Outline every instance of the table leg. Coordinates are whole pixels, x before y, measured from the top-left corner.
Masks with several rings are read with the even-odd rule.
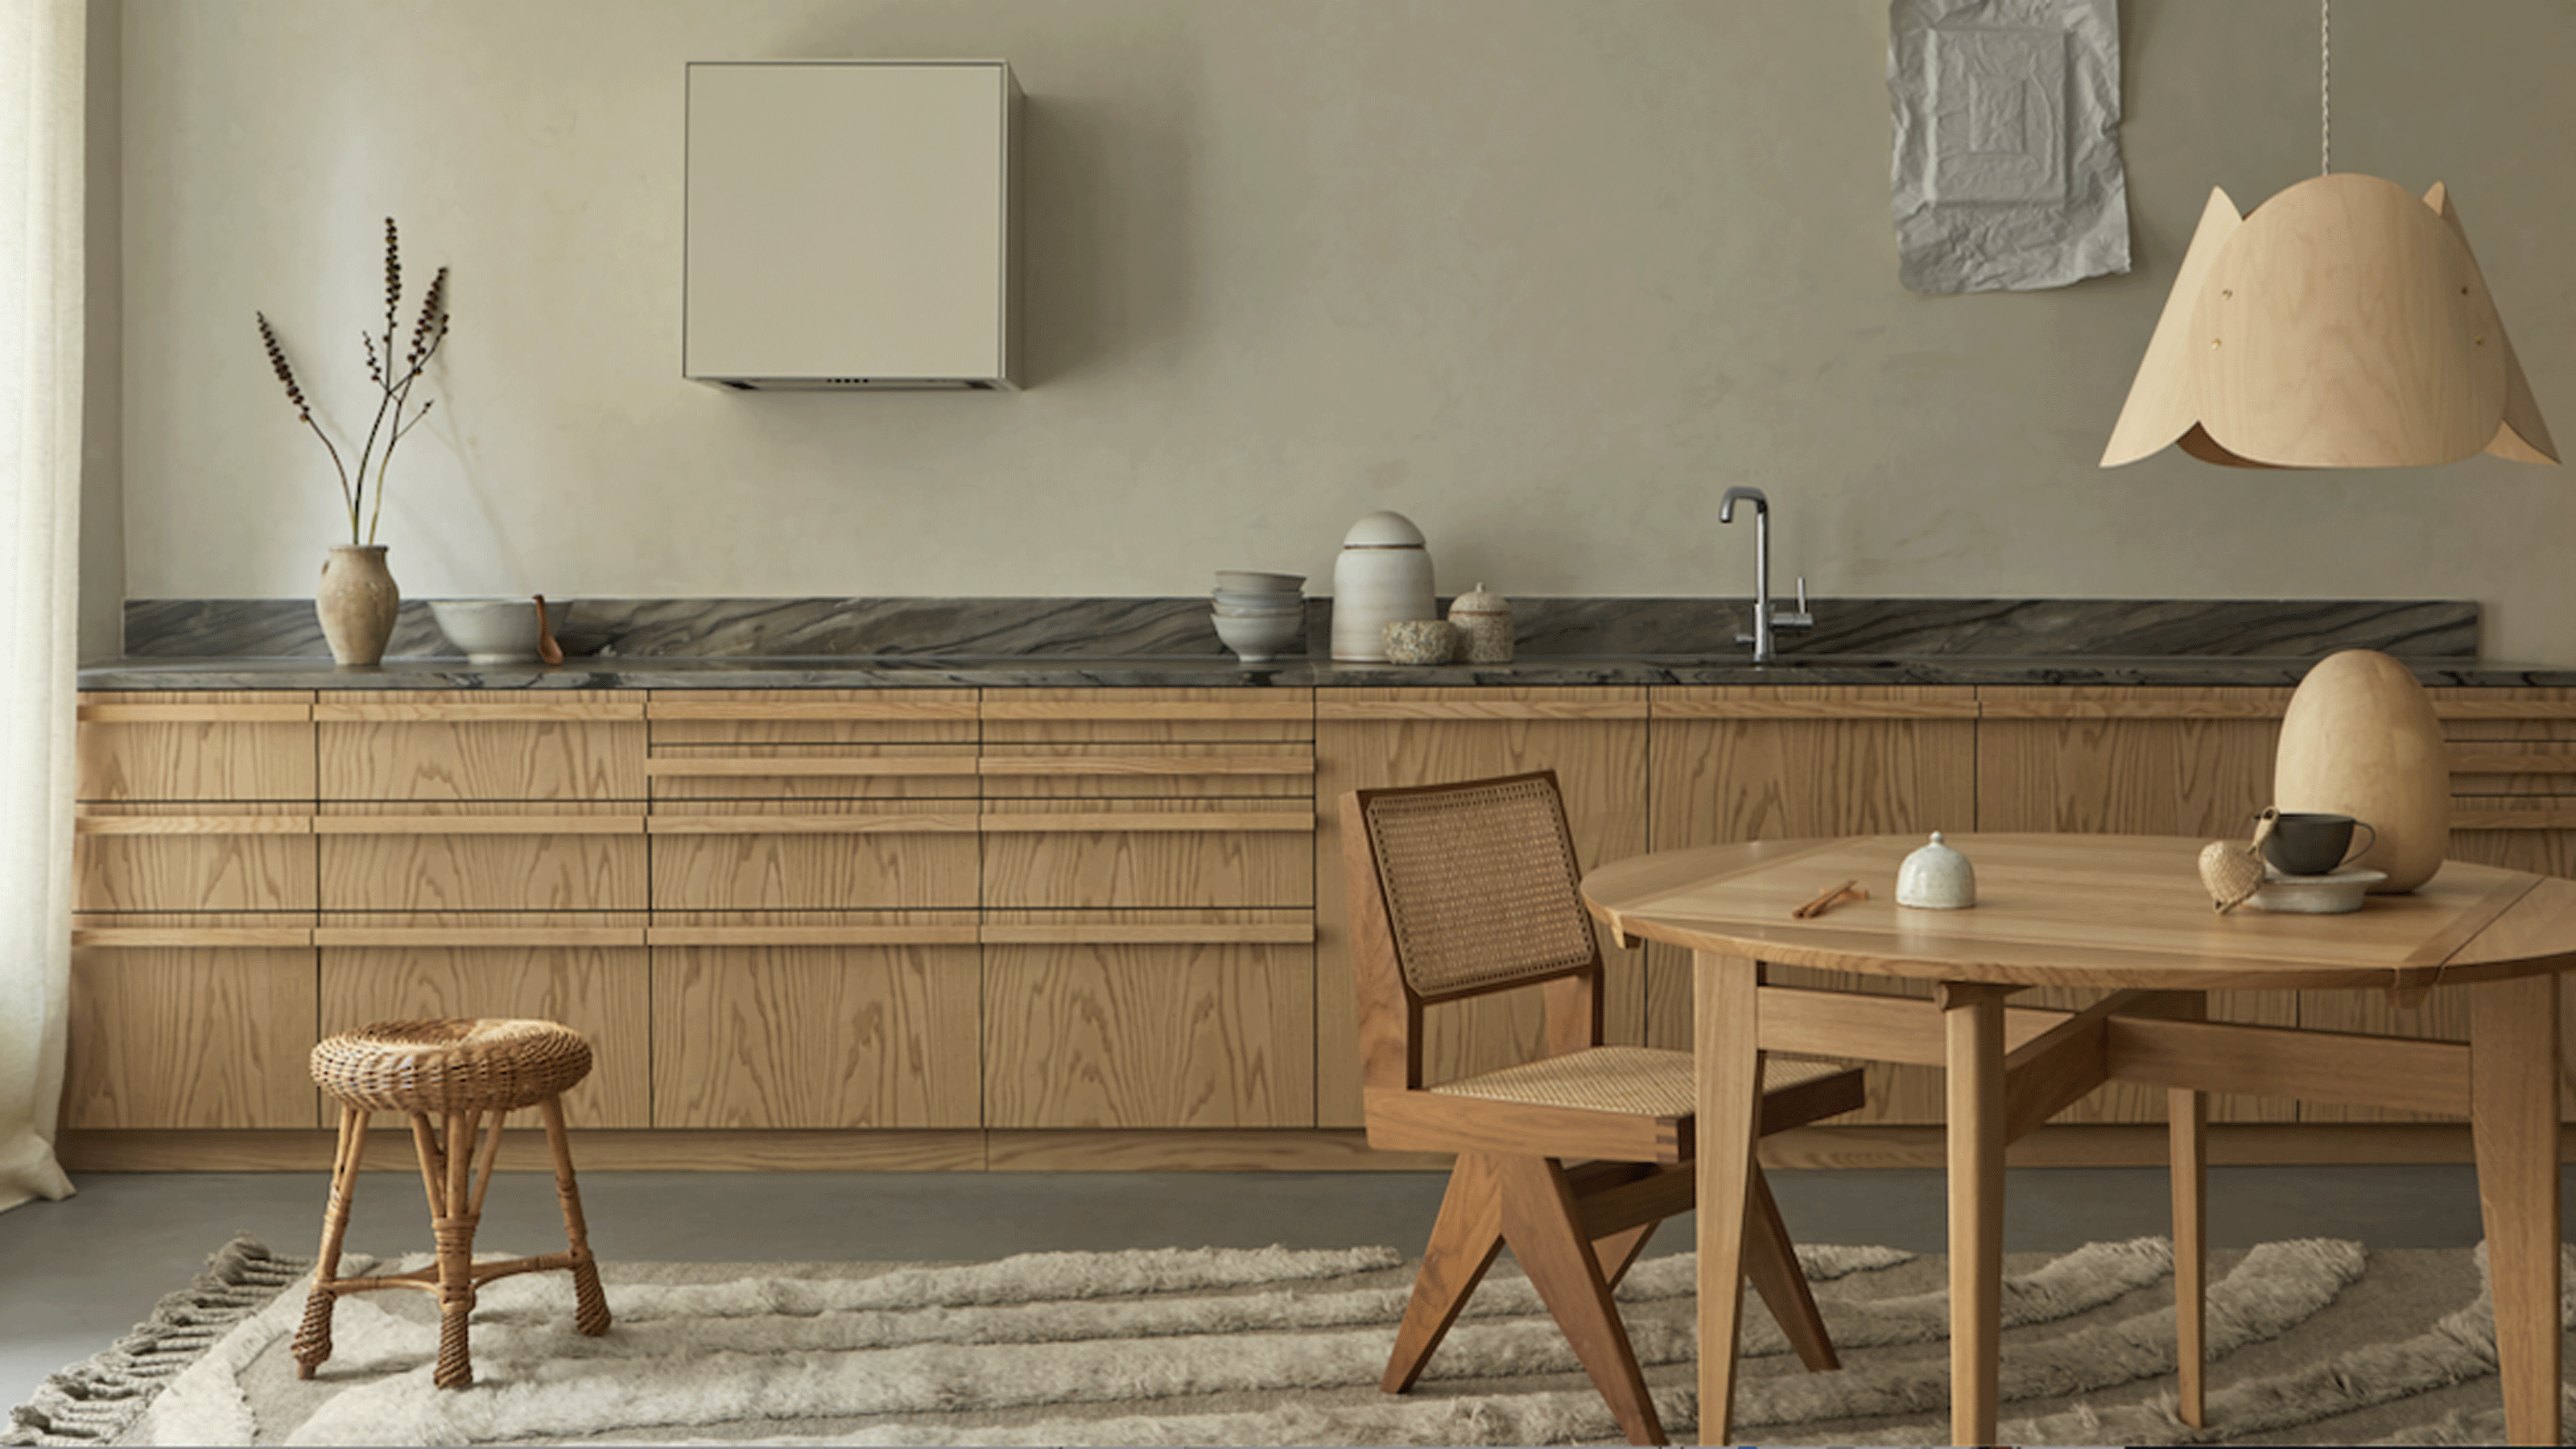
[[[2187,1426],[2206,1427],[2206,1180],[2207,1094],[2185,1089],[2170,1089],[2168,1094],[2170,1183],[2175,1284],[2179,1417]]]
[[[2471,985],[2471,1116],[2509,1443],[2554,1444],[2561,1442],[2560,1177],[2557,1161],[2558,978],[2545,974]]]
[[[1733,1392],[1741,1322],[1744,1231],[1758,1129],[1760,1068],[1757,965],[1748,959],[1695,952],[1694,981],[1697,1094],[1697,1199],[1699,1394],[1697,1435],[1701,1444],[1726,1444],[1732,1441]]]
[[[1951,1314],[1952,1443],[1979,1445],[1995,1443],[1998,1411],[2004,1131],[2004,999],[2015,988],[1944,982],[1936,994],[1945,1022]]]

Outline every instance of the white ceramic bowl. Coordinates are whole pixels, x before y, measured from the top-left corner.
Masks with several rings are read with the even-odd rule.
[[[1218,592],[1269,593],[1295,593],[1301,590],[1306,576],[1242,570],[1216,570],[1215,575]]]
[[[428,605],[439,628],[449,642],[475,664],[529,663],[538,661],[539,626],[533,599],[490,598],[431,600]],[[573,612],[568,601],[549,599],[547,609],[549,622],[559,631]]]
[[[1291,613],[1256,616],[1231,616],[1221,613],[1213,619],[1215,630],[1221,640],[1245,662],[1265,662],[1275,657],[1279,651],[1303,637],[1304,622],[1301,614]]]
[[[1304,609],[1302,599],[1292,598],[1286,603],[1244,603],[1221,599],[1213,605],[1213,612],[1222,616],[1302,616]]]

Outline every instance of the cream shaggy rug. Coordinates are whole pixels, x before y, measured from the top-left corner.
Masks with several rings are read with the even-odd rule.
[[[615,1328],[596,1341],[574,1333],[565,1274],[517,1276],[486,1288],[474,1319],[475,1387],[435,1391],[433,1305],[427,1294],[377,1293],[342,1300],[334,1355],[315,1381],[298,1381],[290,1353],[308,1265],[241,1238],[210,1259],[209,1272],[118,1348],[54,1378],[0,1439],[17,1444],[478,1444],[565,1443],[1389,1445],[1617,1442],[1617,1432],[1550,1321],[1505,1259],[1409,1396],[1375,1390],[1410,1268],[1395,1250],[1198,1250],[1030,1255],[985,1264],[603,1264]],[[2002,1438],[2019,1444],[2498,1443],[2502,1427],[2481,1253],[2366,1250],[2356,1243],[2307,1239],[2220,1256],[2210,1303],[2213,1430],[2193,1431],[2173,1418],[2169,1247],[2147,1238],[2008,1263]],[[1946,1438],[1946,1305],[1939,1260],[1886,1249],[1803,1248],[1846,1370],[1804,1374],[1759,1305],[1751,1306],[1736,1438],[1757,1443],[1921,1444]],[[1694,1425],[1692,1258],[1645,1259],[1621,1288],[1622,1307],[1669,1429],[1686,1441]]]

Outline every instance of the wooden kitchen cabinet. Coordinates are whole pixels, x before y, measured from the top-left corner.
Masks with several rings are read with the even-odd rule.
[[[1064,689],[987,694],[982,749],[984,1110],[987,1127],[1122,1129],[1311,1127],[1314,1123],[1315,722],[1308,690]]]
[[[1643,687],[1369,688],[1317,691],[1317,836],[1316,1069],[1318,1126],[1354,1127],[1362,1124],[1356,1006],[1350,968],[1338,801],[1349,790],[1441,782],[1549,769],[1556,770],[1579,860],[1586,867],[1644,852],[1648,839],[1648,693]],[[1449,1079],[1541,1054],[1542,1020],[1533,992],[1430,1007],[1424,1052],[1429,1080]],[[1610,1041],[1637,1042],[1644,1036],[1645,985],[1639,956],[1605,943],[1605,1032]]]
[[[1972,687],[1767,686],[1654,689],[1652,696],[1650,848],[1657,851],[1739,841],[1864,833],[1966,832],[1976,824],[1978,700]],[[1866,1062],[1865,1105],[1837,1123],[1936,1123],[1942,1116],[1942,1074],[1931,1067]],[[1647,1044],[1687,1051],[1692,1043],[1692,964],[1689,952],[1665,945],[1647,946]],[[1780,985],[1819,984],[1911,995],[1928,995],[1928,988],[1886,977],[1857,981],[1846,974],[1774,966],[1769,979]],[[1873,883],[1872,893],[1883,898],[1889,883]]]
[[[75,916],[67,1027],[68,1043],[62,1125],[69,1129],[223,1129],[312,1126],[319,1096],[305,1070],[318,1017],[311,915],[189,913]]]

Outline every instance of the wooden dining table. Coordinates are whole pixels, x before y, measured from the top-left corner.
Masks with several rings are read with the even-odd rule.
[[[1896,904],[1899,864],[1926,840],[1918,835],[1763,841],[1654,853],[1599,866],[1582,883],[1587,905],[1621,942],[1664,941],[1694,952],[1700,1443],[1731,1442],[1746,1193],[1753,1179],[1762,1052],[1918,1063],[1945,1067],[1953,1442],[1991,1444],[1997,1433],[2005,1145],[2110,1081],[2160,1086],[2168,1092],[2174,1199],[2180,1413],[2202,1424],[2206,1093],[2235,1092],[2465,1116],[2471,1125],[2510,1443],[2560,1442],[2559,972],[2576,964],[2576,881],[2451,861],[2412,893],[2371,896],[2342,915],[2216,909],[2198,874],[2199,838],[1988,833],[1948,838],[1974,867],[1975,905],[1951,911]],[[2360,1035],[2206,1020],[2210,990],[2382,991],[2406,1009],[2441,991],[2466,994],[2467,1042]],[[1929,998],[1766,983],[1766,963],[1930,983]],[[2064,1010],[2013,1005],[2014,993],[2042,985],[2099,989],[2093,1006]],[[1801,919],[1796,910],[1848,880],[1868,894]]]

